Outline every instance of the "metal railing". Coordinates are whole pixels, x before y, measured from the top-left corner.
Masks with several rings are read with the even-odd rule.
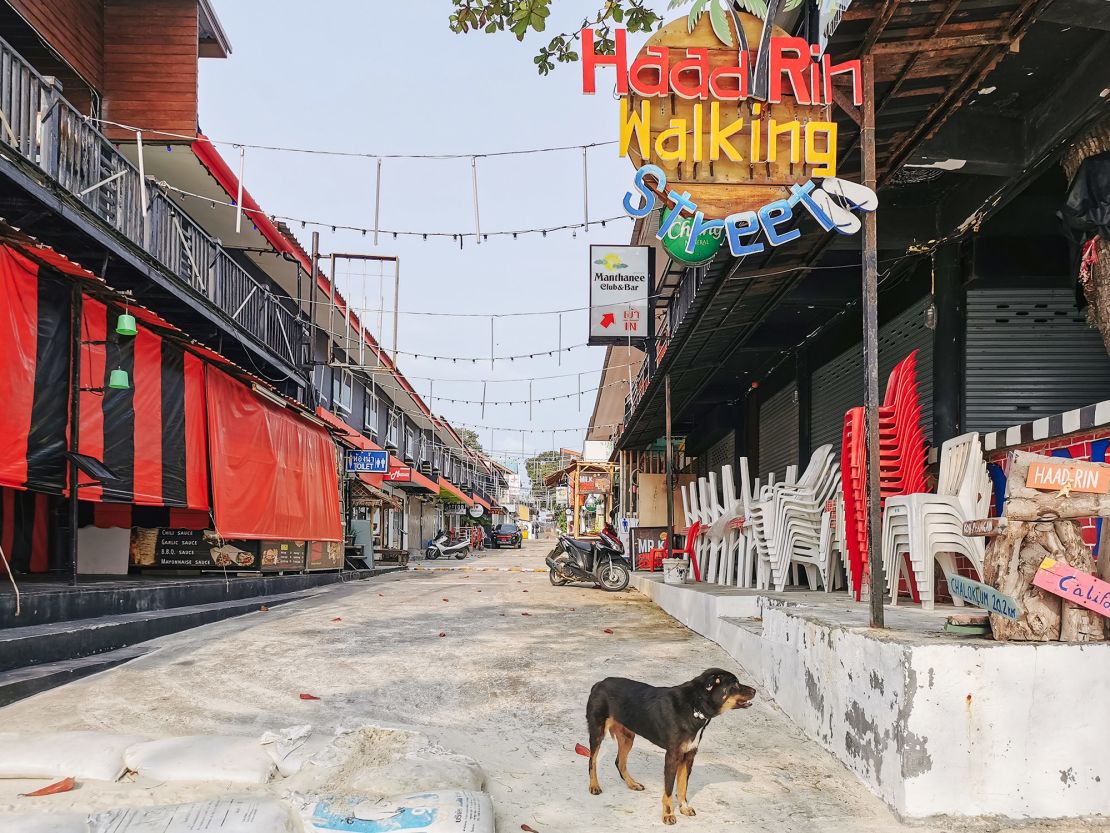
[[[242,330],[281,357],[295,363],[296,315],[293,299],[278,297],[237,264],[223,248],[187,215],[148,177],[145,200],[139,171],[114,145],[62,96],[59,84],[42,76],[0,38],[0,145],[13,149],[64,188],[102,222],[151,256],[181,283],[226,313]]]
[[[685,318],[708,271],[706,267],[690,267],[685,270],[676,290],[669,300],[666,311],[666,320],[657,326],[656,348],[655,355],[656,365],[662,362],[672,337]],[[628,425],[649,385],[655,370],[649,361],[644,361],[632,383],[631,389],[626,397],[624,425]]]

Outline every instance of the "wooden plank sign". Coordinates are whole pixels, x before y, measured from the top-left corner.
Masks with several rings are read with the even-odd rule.
[[[1019,618],[1021,611],[1016,601],[1012,598],[987,585],[958,575],[948,577],[949,591],[954,598],[959,598],[1010,620],[1015,620]]]
[[[1042,563],[1033,580],[1033,585],[1058,596],[1076,605],[1110,618],[1110,583],[1103,581],[1088,573],[1047,557]]]
[[[1081,461],[1072,461],[1056,457],[1060,462],[1049,462],[1045,459],[1031,462],[1026,480],[1026,487],[1043,491],[1065,491],[1089,494],[1110,494],[1110,469]]]
[[[971,537],[993,537],[1001,534],[1006,527],[1007,521],[1008,520],[1004,517],[965,521],[962,526],[962,532],[964,536]]]

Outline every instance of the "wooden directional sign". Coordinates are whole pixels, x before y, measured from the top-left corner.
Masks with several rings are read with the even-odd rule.
[[[1048,558],[1043,561],[1033,581],[1035,586],[1110,619],[1110,583],[1103,581],[1088,573],[1070,566],[1063,562]]]
[[[1010,597],[985,584],[960,576],[950,576],[948,582],[950,592],[952,596],[963,600],[1008,619],[1015,620],[1019,618],[1021,611],[1016,601]]]
[[[1051,460],[1040,460],[1031,462],[1026,480],[1026,486],[1033,489],[1048,491],[1067,490],[1071,492],[1090,494],[1110,494],[1110,468],[1082,461],[1072,461],[1065,458],[1055,458]]]
[[[962,526],[962,532],[964,536],[971,537],[993,537],[1001,534],[1006,527],[1008,520],[1004,517],[965,521]]]

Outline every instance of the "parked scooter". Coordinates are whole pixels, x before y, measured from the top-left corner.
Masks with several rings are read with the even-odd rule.
[[[428,542],[425,555],[428,560],[436,560],[442,556],[446,557],[453,556],[461,561],[470,553],[470,538],[465,538],[455,543],[449,543],[449,537],[447,533],[441,530]]]
[[[572,581],[582,581],[591,583],[609,592],[617,592],[626,588],[630,579],[630,568],[624,556],[624,547],[612,525],[607,523],[598,539],[592,542],[579,541],[567,535],[560,535],[555,548],[546,558],[546,563],[549,568],[549,580],[553,586],[562,586]]]

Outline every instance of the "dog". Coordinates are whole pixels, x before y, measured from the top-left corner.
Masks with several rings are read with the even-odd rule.
[[[656,687],[634,680],[612,677],[600,681],[592,687],[587,704],[587,720],[590,743],[589,774],[589,793],[599,795],[602,791],[597,778],[596,763],[606,731],[611,733],[619,746],[615,763],[620,776],[631,790],[640,791],[645,788],[627,772],[627,758],[636,737],[640,736],[666,751],[664,773],[663,822],[669,825],[676,824],[673,797],[676,780],[679,809],[684,816],[695,816],[695,810],[687,803],[687,789],[694,759],[703,733],[712,719],[731,710],[750,707],[757,693],[754,688],[741,684],[734,674],[718,668],[710,668],[688,682],[672,687]]]

